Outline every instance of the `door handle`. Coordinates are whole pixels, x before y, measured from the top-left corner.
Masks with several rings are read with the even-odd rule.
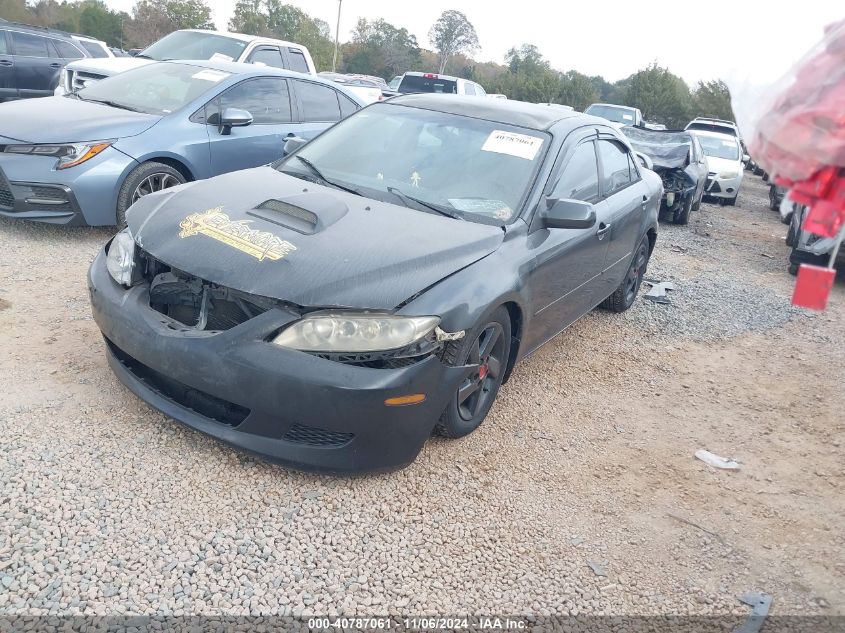
[[[645,209],[647,205],[648,200],[648,196],[647,195],[643,195],[642,197],[642,201],[641,205],[643,209]]]
[[[50,66],[52,68],[62,68],[63,66],[63,64],[57,63],[51,63]]]
[[[602,222],[599,226],[599,228],[596,232],[596,235],[600,241],[608,234],[611,228],[611,224],[606,224]]]
[[[0,66],[9,67],[13,66],[13,61],[5,59],[0,59]]]
[[[292,133],[289,133],[283,138],[287,139],[296,138],[296,134]]]

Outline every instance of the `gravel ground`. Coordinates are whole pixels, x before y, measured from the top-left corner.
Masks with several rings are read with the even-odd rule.
[[[300,613],[395,614],[748,614],[735,595],[752,589],[773,593],[775,614],[845,614],[843,417],[845,284],[838,282],[828,312],[815,315],[789,307],[793,279],[786,272],[785,228],[766,206],[766,190],[759,178],[747,176],[737,207],[702,206],[686,228],[663,224],[649,276],[676,283],[669,306],[639,300],[625,316],[594,311],[520,365],[480,431],[461,441],[430,440],[415,464],[397,473],[349,479],[300,474],[240,454],[155,413],[120,385],[106,366],[101,338],[90,316],[85,283],[87,264],[111,232],[0,221],[0,470],[0,614],[255,614]],[[698,447],[741,460],[739,472],[715,471],[692,457]]]

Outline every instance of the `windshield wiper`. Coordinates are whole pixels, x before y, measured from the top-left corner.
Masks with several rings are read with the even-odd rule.
[[[409,202],[413,202],[428,209],[432,210],[440,214],[453,219],[464,220],[462,217],[445,209],[442,206],[433,204],[409,195],[403,192],[396,187],[388,186],[387,191],[402,200],[405,206],[410,207]]]
[[[143,113],[143,111],[134,107],[108,100],[88,99],[81,98],[86,101],[103,104],[112,107],[127,110],[129,111]]]
[[[309,160],[297,154],[294,157],[303,163],[319,180],[328,185],[359,196],[365,196],[361,192],[351,187],[346,186],[330,180],[324,176],[320,170]]]

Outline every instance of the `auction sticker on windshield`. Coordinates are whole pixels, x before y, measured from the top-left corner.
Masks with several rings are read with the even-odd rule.
[[[489,136],[482,147],[482,151],[492,152],[510,155],[530,160],[534,160],[541,147],[543,140],[542,138],[499,130],[494,130]]]

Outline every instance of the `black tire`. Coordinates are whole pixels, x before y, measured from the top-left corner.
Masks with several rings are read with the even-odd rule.
[[[691,208],[692,211],[697,211],[700,209],[701,203],[704,195],[703,188],[701,193],[693,204]]]
[[[769,206],[770,210],[775,211],[779,211],[779,205],[777,201],[776,193],[776,189],[774,186],[770,186],[769,191]]]
[[[682,208],[674,213],[673,222],[679,225],[684,225],[688,224],[689,220],[690,213],[692,209],[693,201],[690,196],[685,202]]]
[[[797,275],[799,270],[799,266],[798,264],[790,263],[788,269],[789,274],[793,276]]]
[[[186,182],[185,177],[176,169],[166,164],[151,161],[143,163],[130,172],[122,184],[118,197],[116,213],[116,223],[120,228],[126,225],[126,210],[140,197],[149,193],[162,190]]]
[[[624,312],[632,306],[637,296],[650,258],[649,245],[649,239],[645,235],[635,251],[625,277],[618,288],[606,299],[599,306],[617,313]]]
[[[793,247],[795,243],[795,239],[796,235],[794,224],[790,221],[788,230],[785,241],[785,244],[790,247]]]
[[[479,365],[479,369],[462,382],[444,410],[435,428],[436,434],[450,438],[460,438],[474,431],[485,419],[496,397],[502,382],[509,358],[511,346],[511,323],[509,314],[505,306],[501,306],[483,319],[460,341],[450,342],[444,352],[444,360],[453,366]]]
[[[727,206],[735,206],[737,200],[738,194],[732,198],[728,199],[724,199],[724,205]]]

